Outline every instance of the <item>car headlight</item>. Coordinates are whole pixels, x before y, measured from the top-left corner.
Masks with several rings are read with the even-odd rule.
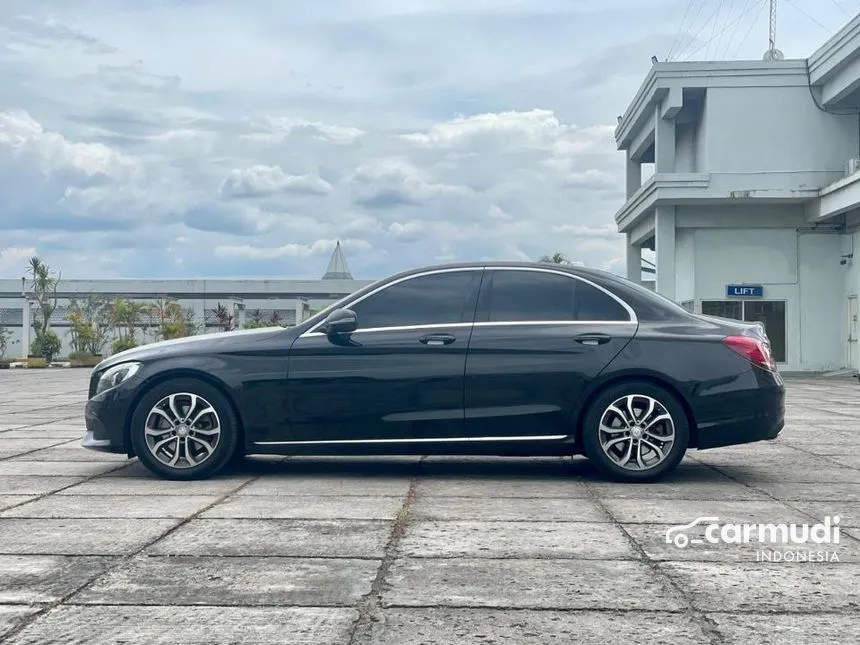
[[[115,387],[135,374],[139,369],[141,364],[137,362],[127,362],[111,367],[104,372],[99,379],[96,390],[96,394],[99,394]]]

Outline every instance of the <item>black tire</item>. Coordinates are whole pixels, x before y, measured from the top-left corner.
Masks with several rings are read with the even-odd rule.
[[[220,471],[233,459],[236,453],[239,434],[238,421],[230,403],[218,388],[198,379],[183,377],[159,383],[144,394],[133,412],[130,430],[130,437],[135,453],[147,469],[162,478],[174,480],[192,480],[208,478]],[[180,393],[196,395],[209,403],[216,416],[208,414],[198,423],[214,427],[213,420],[217,420],[221,430],[216,442],[210,436],[198,435],[198,439],[214,445],[211,452],[204,450],[199,440],[184,438],[186,445],[192,446],[192,454],[199,463],[193,465],[183,458],[178,461],[176,467],[162,462],[150,448],[145,431],[147,420],[155,406],[171,395]],[[185,412],[185,405],[189,404],[190,397],[181,396],[173,400],[182,413],[190,416],[191,411]],[[155,452],[165,458],[165,449],[160,449]],[[178,432],[164,434],[164,437],[177,436]],[[179,438],[176,445],[177,450],[183,439]],[[202,410],[205,406],[200,402],[197,409]],[[172,442],[167,450],[174,448]],[[211,432],[211,428],[202,428]],[[193,427],[189,433],[194,434]]]
[[[582,442],[585,454],[600,473],[614,480],[631,483],[655,481],[674,469],[682,459],[689,445],[690,427],[684,408],[673,394],[658,385],[643,381],[631,381],[613,385],[598,394],[585,414],[581,431]],[[613,461],[601,445],[601,435],[607,440],[621,439],[624,434],[602,433],[600,429],[601,420],[606,412],[608,420],[618,416],[608,411],[613,402],[631,395],[651,398],[670,415],[674,431],[674,442],[662,452],[666,457],[650,466],[644,456],[642,460],[647,467],[643,469],[628,469]],[[655,459],[659,456],[647,443],[662,448],[667,445],[646,436],[645,451]],[[662,431],[667,435],[668,421],[654,425],[655,432]],[[638,411],[647,403],[646,399],[634,399],[634,411]],[[616,450],[626,453],[627,442],[620,441]],[[624,436],[633,437],[634,433],[632,429]],[[633,441],[634,447],[641,444]],[[654,413],[662,411],[658,407]],[[634,423],[632,427],[642,427]]]

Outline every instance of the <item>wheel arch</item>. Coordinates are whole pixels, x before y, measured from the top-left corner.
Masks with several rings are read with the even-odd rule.
[[[155,387],[164,382],[179,378],[188,378],[198,380],[215,388],[223,395],[230,406],[237,420],[237,450],[245,451],[245,435],[243,419],[238,406],[226,383],[209,373],[191,368],[178,368],[166,370],[154,375],[145,381],[137,393],[129,406],[124,424],[123,443],[128,457],[136,456],[131,439],[131,424],[134,413],[142,398]]]
[[[644,372],[642,373],[628,373],[620,374],[609,377],[588,393],[578,409],[574,421],[575,443],[578,448],[582,448],[582,427],[585,416],[596,399],[605,391],[611,387],[628,382],[646,382],[665,389],[676,398],[683,409],[689,426],[689,448],[694,448],[698,446],[698,430],[691,406],[685,395],[669,380],[653,373]]]

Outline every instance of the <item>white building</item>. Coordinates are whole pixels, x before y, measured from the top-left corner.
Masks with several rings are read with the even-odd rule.
[[[860,211],[860,15],[807,59],[741,62],[656,62],[615,129],[618,148],[626,152],[627,201],[615,215],[619,231],[626,234],[628,278],[640,280],[641,248],[653,249],[656,256],[656,290],[697,312],[765,322],[780,369],[787,371],[825,371],[860,367],[858,300],[860,285]],[[642,167],[654,170],[646,179]]]
[[[62,280],[58,286],[57,307],[51,319],[51,326],[64,344],[59,356],[67,356],[70,351],[67,314],[70,301],[93,295],[109,300],[120,298],[142,303],[154,304],[159,299],[177,300],[183,309],[193,310],[194,322],[201,333],[220,331],[220,325],[214,314],[219,305],[227,309],[239,327],[258,316],[265,321],[274,316],[281,325],[292,325],[307,318],[314,312],[372,282],[353,279],[339,242],[334,250],[322,279],[316,280],[263,279],[255,280],[227,280],[223,279],[189,280]],[[26,357],[28,344],[34,337],[28,321],[32,320],[33,303],[22,297],[22,289],[30,291],[29,275],[22,284],[21,279],[0,279],[0,326],[11,332],[5,358]],[[138,342],[151,342],[157,339],[150,332],[155,331],[150,314],[141,317]],[[114,336],[110,336],[104,350],[107,355]]]

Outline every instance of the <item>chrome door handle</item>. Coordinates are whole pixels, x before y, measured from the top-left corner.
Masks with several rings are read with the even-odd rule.
[[[456,339],[456,337],[450,334],[429,334],[420,338],[419,342],[429,346],[442,346],[452,344]]]
[[[585,345],[595,346],[604,344],[612,340],[610,335],[599,333],[586,333],[574,337],[574,340]]]

